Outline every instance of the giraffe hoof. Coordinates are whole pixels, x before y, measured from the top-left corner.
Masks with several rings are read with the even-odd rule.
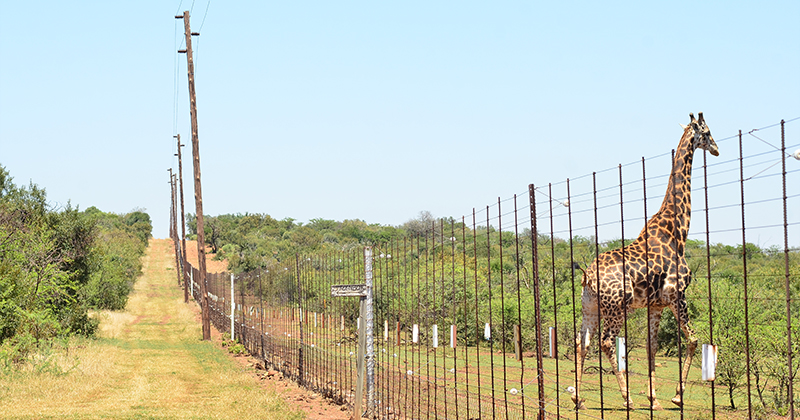
[[[683,403],[680,395],[676,395],[676,396],[672,398],[671,402],[677,406],[680,407],[682,407]]]
[[[627,410],[631,410],[635,409],[633,401],[630,399],[623,403],[623,407]]]
[[[654,399],[651,403],[651,407],[653,411],[662,411],[663,409],[663,408],[660,403],[656,400]]]

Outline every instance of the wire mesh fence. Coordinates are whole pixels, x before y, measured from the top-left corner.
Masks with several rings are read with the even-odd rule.
[[[752,418],[795,415],[798,399],[795,389],[798,368],[800,265],[800,161],[798,135],[787,137],[785,122],[717,141],[722,156],[713,159],[699,148],[694,157],[694,182],[682,193],[676,186],[675,171],[693,172],[680,164],[681,150],[553,184],[538,185],[463,216],[432,221],[424,230],[372,246],[376,371],[375,417],[420,419],[533,418]],[[239,274],[207,274],[211,321],[219,331],[233,335],[254,355],[292,379],[340,403],[353,404],[356,386],[357,331],[361,327],[358,298],[332,298],[331,285],[363,283],[366,274],[363,247],[269,262],[265,269]],[[670,240],[665,242],[642,227],[653,217],[662,218]],[[686,208],[686,231],[681,235],[677,201],[690,193],[694,207]],[[642,258],[646,290],[638,296],[634,267],[637,258]],[[604,263],[609,255],[621,255],[623,269],[614,271]],[[604,288],[615,281],[622,285],[617,298],[604,296]],[[693,327],[685,328],[673,312],[685,311]],[[585,362],[581,363],[581,340],[589,340]],[[644,243],[645,253],[637,256],[637,245]],[[200,299],[198,287],[192,285],[194,298]],[[593,318],[599,325],[587,328]]]

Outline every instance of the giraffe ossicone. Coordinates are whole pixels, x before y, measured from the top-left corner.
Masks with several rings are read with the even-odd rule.
[[[600,254],[583,273],[582,312],[581,330],[576,338],[576,384],[571,397],[577,408],[586,408],[580,393],[584,362],[592,338],[603,321],[599,347],[610,362],[627,409],[634,408],[624,376],[617,366],[614,340],[624,325],[625,315],[638,308],[649,308],[649,332],[647,346],[650,376],[648,397],[653,410],[662,408],[656,397],[655,354],[657,347],[657,335],[662,312],[666,307],[671,309],[687,341],[687,351],[673,403],[682,407],[686,380],[697,345],[697,340],[689,321],[685,292],[691,281],[691,273],[684,254],[691,216],[691,169],[695,150],[704,149],[716,157],[720,153],[701,112],[697,119],[690,113],[690,123],[686,126],[674,154],[669,182],[661,207],[647,222],[638,237],[631,244]]]

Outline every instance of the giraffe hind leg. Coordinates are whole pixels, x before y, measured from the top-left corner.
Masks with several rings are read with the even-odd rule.
[[[591,318],[587,319],[585,315],[581,325],[581,329],[575,343],[576,355],[576,385],[571,397],[572,401],[575,403],[576,409],[586,409],[585,403],[585,399],[580,397],[580,391],[585,359],[587,354],[593,332],[596,327]]]
[[[616,347],[614,340],[621,328],[622,324],[622,319],[614,319],[610,320],[606,320],[603,330],[603,338],[600,345],[601,349],[608,359],[610,363],[617,380],[622,397],[624,401],[624,406],[628,409],[632,409],[633,405],[627,385],[626,378],[620,370],[616,358]]]

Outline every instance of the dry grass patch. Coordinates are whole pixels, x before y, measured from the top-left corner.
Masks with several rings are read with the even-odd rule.
[[[153,240],[144,261],[145,275],[138,281],[125,312],[99,312],[94,314],[101,322],[97,340],[74,340],[67,346],[55,347],[23,369],[0,376],[0,411],[4,418],[30,418],[117,419],[140,418],[301,419],[305,414],[289,406],[276,394],[263,391],[256,381],[210,342],[200,341],[201,333],[190,307],[183,303],[182,293],[175,285],[174,271],[168,272],[170,242]]]

